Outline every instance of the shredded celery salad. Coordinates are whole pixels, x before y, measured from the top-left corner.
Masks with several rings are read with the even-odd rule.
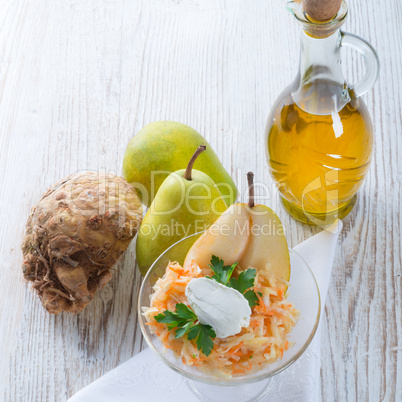
[[[177,304],[182,303],[188,305],[185,293],[186,286],[192,279],[211,275],[211,268],[201,268],[193,262],[186,270],[176,262],[170,262],[163,277],[158,279],[154,286],[150,301],[150,307],[143,307],[143,313],[150,328],[157,336],[166,348],[172,350],[177,358],[181,358],[184,364],[197,367],[205,373],[226,379],[243,376],[257,371],[283,357],[283,353],[293,345],[287,339],[298,318],[299,312],[292,303],[287,300],[285,293],[289,282],[275,280],[264,271],[257,271],[254,284],[254,290],[258,298],[258,302],[252,309],[249,326],[237,334],[223,339],[219,338],[213,338],[213,348],[208,356],[198,350],[195,340],[188,340],[186,336],[175,337],[175,329],[168,329],[168,325],[156,321],[155,316],[169,310],[174,311]]]

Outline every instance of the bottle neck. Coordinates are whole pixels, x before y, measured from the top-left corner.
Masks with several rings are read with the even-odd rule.
[[[341,68],[340,48],[341,36],[339,29],[328,37],[322,38],[311,37],[303,31],[301,38],[301,46],[299,71],[296,81],[296,88],[292,95],[294,100],[300,108],[307,112],[312,114],[327,115],[341,110],[350,100],[346,85]]]

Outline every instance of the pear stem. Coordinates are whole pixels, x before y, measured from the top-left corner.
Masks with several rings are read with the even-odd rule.
[[[253,172],[248,172],[247,175],[248,185],[249,195],[248,206],[249,208],[253,208],[255,204],[254,201],[254,185],[253,180],[254,176]]]
[[[185,172],[184,177],[187,180],[192,180],[191,175],[193,166],[195,161],[199,155],[200,154],[207,149],[205,145],[200,145],[196,150],[190,160],[187,167]]]

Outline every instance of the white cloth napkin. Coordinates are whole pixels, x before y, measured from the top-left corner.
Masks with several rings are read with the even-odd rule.
[[[170,369],[155,356],[151,350],[147,348],[116,368],[83,389],[70,398],[67,402],[131,402],[135,401],[154,402],[194,402],[198,400],[188,387],[185,378]],[[263,401],[288,402],[314,402],[320,400],[320,370],[321,362],[320,343],[321,333],[319,325],[315,336],[305,353],[290,367],[275,377],[273,387]],[[296,246],[294,250],[305,260],[313,272],[320,290],[322,315],[329,285],[338,235],[342,229],[342,222],[338,220],[330,227]]]

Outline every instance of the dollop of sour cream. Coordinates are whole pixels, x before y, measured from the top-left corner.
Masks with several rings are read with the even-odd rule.
[[[214,329],[217,337],[224,338],[234,335],[240,332],[243,327],[248,327],[250,322],[251,309],[248,302],[242,294],[235,289],[226,286],[208,278],[193,278],[187,285],[185,292],[188,302],[202,324],[209,325]]]

